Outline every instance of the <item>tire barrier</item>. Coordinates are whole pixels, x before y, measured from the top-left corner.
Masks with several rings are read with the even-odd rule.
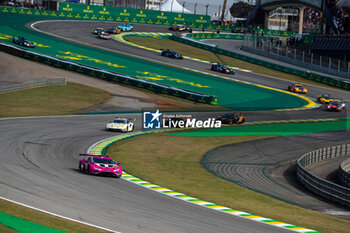
[[[54,78],[50,79],[42,79],[32,80],[14,84],[5,85],[0,86],[0,94],[5,93],[7,93],[22,90],[35,87],[51,85],[66,85],[66,78]]]
[[[297,176],[300,182],[304,184],[308,189],[321,196],[325,198],[339,203],[346,206],[350,207],[350,188],[345,187],[320,178],[316,176],[309,172],[306,168],[310,165],[326,159],[334,158],[350,154],[350,144],[343,145],[335,146],[321,149],[309,152],[300,157],[297,162]]]
[[[347,187],[350,188],[350,159],[348,159],[344,161],[339,165],[338,172],[338,178],[340,182],[342,185]]]
[[[31,60],[49,65],[54,67],[76,72],[105,80],[110,82],[114,82],[146,90],[153,92],[157,94],[163,94],[172,96],[192,101],[193,102],[207,104],[217,104],[217,97],[215,96],[203,94],[178,88],[162,84],[152,82],[113,72],[108,71],[72,62],[67,61],[49,56],[41,54],[24,49],[11,45],[0,43],[0,50],[10,54],[14,55]]]
[[[242,60],[254,64],[262,66],[279,71],[295,75],[302,77],[306,79],[325,84],[331,86],[347,90],[350,90],[350,82],[336,79],[330,77],[317,74],[307,71],[305,71],[285,66],[269,62],[248,56],[244,55],[231,51],[226,50],[216,47],[209,46],[194,40],[189,39],[185,37],[180,37],[172,35],[171,39],[179,42],[199,48],[210,51],[216,53],[224,55],[237,59]]]

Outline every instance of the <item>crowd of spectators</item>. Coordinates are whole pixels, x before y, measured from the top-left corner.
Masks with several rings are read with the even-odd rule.
[[[339,35],[342,34],[350,33],[350,20],[349,16],[350,10],[349,8],[339,8],[341,9],[337,9],[336,12],[333,17],[334,31],[334,33]]]
[[[7,2],[3,3],[3,5],[13,7],[20,7],[32,9],[44,9],[42,5],[35,3],[37,4],[33,4],[25,2],[19,2],[15,1],[17,2]]]
[[[304,13],[304,27],[309,28],[314,30],[318,30],[320,25],[321,25],[322,18],[321,17],[321,13],[311,8],[305,8]]]
[[[330,28],[329,31],[331,34],[338,35],[349,34],[350,32],[350,17],[349,19],[350,12],[350,8],[346,7],[341,7],[340,9],[337,5],[337,1],[335,0],[326,0],[326,3],[333,17],[332,18],[333,27]]]

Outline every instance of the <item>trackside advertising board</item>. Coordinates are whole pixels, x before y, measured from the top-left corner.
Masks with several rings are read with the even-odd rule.
[[[23,8],[9,7],[4,7],[0,6],[0,12],[42,16],[59,17],[63,19],[91,20],[114,21],[119,22],[138,23],[153,24],[171,26],[179,24],[183,24],[193,28],[203,28],[215,30],[223,30],[228,31],[242,29],[238,27],[226,25],[220,25],[210,24],[210,16],[189,14],[185,14],[141,9],[108,7],[97,6],[74,3],[60,2],[60,10],[58,11],[43,10]],[[295,32],[281,31],[264,29],[259,28],[254,30],[261,35],[262,31],[265,35],[282,36],[289,37],[295,35]],[[251,30],[254,28],[247,27]]]
[[[182,24],[187,25],[191,27],[207,27],[210,23],[210,16],[180,13],[166,12],[151,10],[128,8],[111,7],[97,6],[64,2],[60,2],[59,15],[61,17],[67,17],[85,19],[100,20],[113,21],[133,23],[142,23],[164,25],[173,25]]]
[[[14,13],[31,15],[60,17],[65,19],[88,20],[94,20],[111,21],[133,23],[139,23],[163,25],[169,26],[181,24],[196,28],[206,28],[210,23],[210,16],[189,14],[175,13],[141,9],[111,7],[96,6],[67,2],[60,2],[60,6],[59,11],[55,11],[10,7],[0,7],[0,12],[9,13]]]

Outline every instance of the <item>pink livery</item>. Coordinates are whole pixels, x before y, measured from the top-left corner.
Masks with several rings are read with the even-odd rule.
[[[91,175],[93,174],[98,175],[98,174],[105,175],[110,175],[118,178],[121,177],[122,173],[122,166],[118,163],[117,163],[111,158],[105,155],[84,154],[80,154],[80,156],[85,156],[85,158],[81,159],[79,162],[79,169],[80,171],[84,171]]]

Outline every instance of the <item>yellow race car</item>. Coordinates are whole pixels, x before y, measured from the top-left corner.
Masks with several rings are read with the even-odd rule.
[[[319,95],[317,98],[317,102],[318,102],[322,104],[327,104],[334,98],[331,98],[330,94],[321,94],[323,95]]]
[[[307,93],[307,89],[302,86],[302,84],[293,82],[291,82],[290,84],[289,82],[288,89],[289,91],[297,93],[302,93],[306,94]]]

